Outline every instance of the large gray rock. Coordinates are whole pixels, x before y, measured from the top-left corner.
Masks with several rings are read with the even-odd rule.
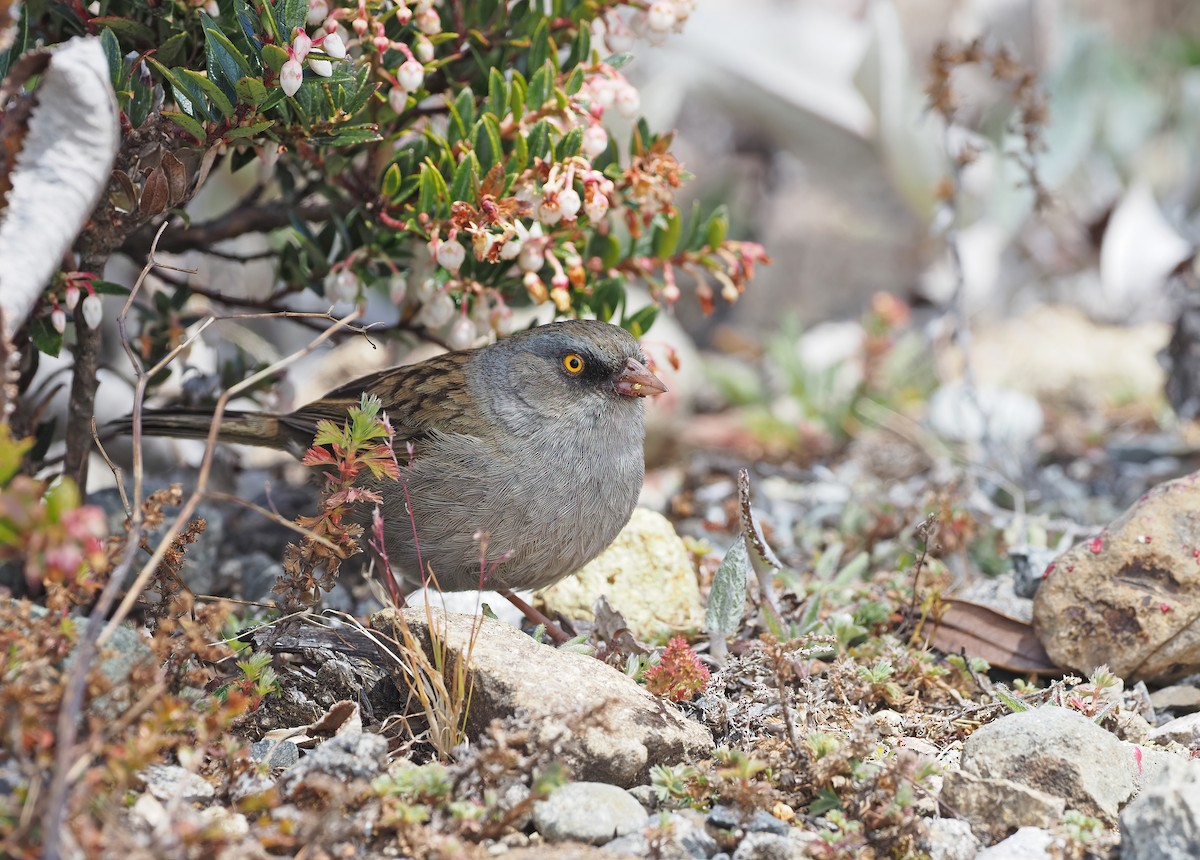
[[[714,745],[708,729],[687,718],[672,704],[653,695],[620,672],[586,655],[559,650],[539,643],[508,625],[486,618],[444,614],[431,609],[439,640],[445,642],[447,666],[469,652],[469,666],[474,686],[465,728],[471,737],[479,736],[494,719],[510,717],[520,710],[532,731],[531,743],[541,749],[556,751],[577,780],[609,783],[623,787],[648,783],[650,767],[698,759],[710,753]],[[425,608],[403,610],[404,617],[419,641],[430,642]],[[371,616],[372,627],[390,634],[395,621],[390,609]]]
[[[537,831],[549,842],[577,841],[597,845],[634,833],[646,825],[649,817],[641,804],[625,790],[607,783],[577,782],[563,785],[556,789],[545,799],[534,804],[533,819]]]
[[[1008,715],[980,728],[965,742],[961,764],[963,771],[986,780],[1008,780],[1063,800],[1066,806],[1115,824],[1120,807],[1135,793],[1143,766],[1143,756],[1134,745],[1123,742],[1079,713],[1062,707],[1046,706],[1029,711]],[[1044,826],[1044,822],[1024,821],[1019,823]]]
[[[1126,806],[1120,816],[1121,860],[1186,860],[1200,856],[1200,764],[1181,759],[1160,771],[1157,778]]]

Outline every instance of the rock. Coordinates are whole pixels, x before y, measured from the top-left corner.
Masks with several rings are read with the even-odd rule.
[[[709,813],[706,820],[710,826],[724,830],[742,830],[746,832],[767,832],[782,836],[787,834],[790,828],[788,824],[765,811],[757,810],[747,814],[724,805],[715,805]]]
[[[1008,779],[981,777],[965,771],[950,771],[945,774],[941,796],[947,805],[971,825],[972,831],[990,838],[999,838],[1019,828],[1028,827],[1052,827],[1060,821],[1066,809],[1064,799]]]
[[[1190,747],[1200,741],[1200,713],[1192,713],[1169,721],[1158,727],[1151,730],[1148,737],[1149,741],[1158,743],[1175,742]]]
[[[1103,663],[1124,680],[1173,680],[1200,669],[1200,510],[1200,472],[1155,487],[1096,537],[1072,548],[1052,565],[1034,599],[1034,627],[1048,654],[1056,663],[1087,675]]]
[[[606,851],[638,857],[654,856],[666,860],[706,860],[717,852],[717,842],[703,829],[703,823],[687,813],[674,812],[661,815],[640,832],[634,832],[608,843],[604,847]],[[651,834],[654,844],[653,854],[647,833]]]
[[[1121,860],[1184,860],[1200,856],[1200,765],[1180,759],[1177,763],[1164,769],[1120,814]]]
[[[814,834],[806,834],[806,838],[791,838],[787,836],[764,832],[750,832],[745,835],[732,855],[732,860],[805,860],[811,856],[806,849],[809,842],[815,841],[819,838]]]
[[[1200,687],[1189,684],[1179,684],[1160,688],[1149,695],[1150,703],[1154,709],[1180,711],[1195,711],[1200,710]]]
[[[610,604],[625,616],[634,635],[641,640],[661,639],[679,631],[701,628],[704,618],[697,577],[684,544],[669,521],[660,514],[643,508],[636,508],[630,521],[606,550],[574,575],[539,593],[537,599],[543,610],[570,618],[592,619],[592,606],[601,595],[607,596]]]
[[[299,749],[295,743],[285,740],[276,741],[266,740],[261,740],[250,744],[250,757],[252,761],[264,762],[272,769],[285,769],[297,763],[299,759]]]
[[[1066,806],[1115,824],[1119,808],[1134,794],[1141,769],[1141,753],[1132,745],[1123,742],[1079,713],[1062,707],[1046,706],[1034,710],[1008,715],[982,727],[969,737],[964,745],[961,766],[964,771],[988,780],[1009,780],[1065,801]],[[1020,821],[1021,825],[1033,823],[1045,827],[1045,822]]]
[[[320,744],[308,755],[286,771],[280,779],[280,785],[286,795],[292,795],[302,788],[307,780],[315,775],[326,775],[344,783],[354,779],[369,780],[383,772],[387,766],[387,740],[380,735],[367,733],[358,734],[348,733],[336,736]]]
[[[213,786],[197,774],[177,765],[151,764],[138,774],[146,786],[147,792],[163,802],[176,799],[188,802],[202,802],[211,799],[215,793]]]
[[[649,816],[636,799],[625,790],[611,784],[592,782],[576,782],[566,784],[554,790],[547,799],[534,803],[533,820],[535,828],[548,842],[578,841],[596,845],[606,843],[644,827]]]
[[[561,651],[539,643],[519,631],[495,620],[432,612],[448,651],[447,666],[469,651],[474,688],[465,731],[474,738],[483,732],[493,719],[508,717],[520,710],[531,729],[531,743],[540,748],[556,750],[575,778],[625,787],[648,783],[651,766],[693,760],[708,755],[715,746],[707,728],[684,717],[674,705],[653,695],[620,672],[586,655]],[[405,609],[402,614],[419,640],[429,641],[426,609]],[[395,622],[390,609],[371,615],[371,625],[377,629],[390,632]],[[479,633],[470,645],[476,625]]]
[[[1050,860],[1053,856],[1050,851],[1054,838],[1047,830],[1035,827],[1022,827],[1008,838],[977,853],[975,860]]]
[[[147,641],[126,622],[116,628],[113,635],[99,652],[98,664],[100,671],[112,686],[108,691],[94,699],[89,705],[89,709],[106,720],[113,720],[125,712],[134,702],[141,691],[130,686],[129,680],[135,669],[144,669],[155,664],[157,660]],[[82,634],[88,623],[86,618],[74,620],[78,633]],[[72,660],[79,647],[77,643],[72,652]]]
[[[925,818],[923,822],[924,828],[918,846],[922,850],[929,856],[929,860],[974,860],[981,847],[968,822],[962,819],[946,818]]]

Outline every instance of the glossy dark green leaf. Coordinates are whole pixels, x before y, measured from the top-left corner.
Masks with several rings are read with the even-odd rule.
[[[449,190],[450,202],[464,201],[474,204],[478,196],[477,190],[479,181],[479,165],[473,153],[468,153],[461,161],[456,169]]]
[[[13,37],[12,43],[7,50],[0,52],[0,80],[6,78],[13,63],[25,52],[28,42],[28,17],[27,4],[23,3],[18,7],[19,13],[19,19]]]
[[[659,312],[659,306],[650,303],[624,320],[622,326],[636,337],[640,338],[650,329]]]
[[[189,42],[189,32],[179,32],[167,39],[158,49],[155,53],[155,58],[165,66],[172,67],[182,64],[184,60],[185,50]]]
[[[121,49],[116,34],[110,29],[104,29],[100,35],[100,40],[109,68],[111,81],[114,91],[120,91],[124,83],[124,63]]]
[[[206,97],[225,119],[231,118],[234,111],[233,104],[218,85],[214,81],[198,72],[184,68],[175,70],[176,74],[184,76]]]
[[[535,28],[531,36],[527,62],[527,69],[536,70],[543,66],[548,58],[550,41],[549,36],[549,19],[543,16]]]
[[[396,195],[400,188],[402,177],[400,169],[396,163],[392,163],[385,172],[381,185],[381,189],[383,196],[390,199]]]
[[[252,124],[233,128],[223,134],[226,140],[241,139],[258,136],[276,123],[272,120],[265,120]]]
[[[569,131],[563,138],[556,149],[559,157],[563,159],[577,155],[580,151],[582,142],[582,129],[577,126]]]
[[[655,227],[652,237],[652,255],[661,260],[666,260],[674,255],[678,246],[682,233],[683,223],[678,211],[667,217],[665,225]]]
[[[36,317],[29,326],[29,334],[31,341],[38,351],[54,357],[60,354],[63,344],[63,335],[55,330],[46,317]]]
[[[528,87],[526,79],[515,69],[512,74],[512,78],[509,89],[509,109],[512,113],[515,120],[519,120],[525,111]]]
[[[549,135],[549,123],[545,120],[539,120],[530,131],[528,137],[528,146],[530,158],[539,157],[545,160],[550,158],[552,151],[552,146]]]
[[[177,124],[200,143],[204,143],[206,139],[206,134],[203,125],[198,121],[192,117],[182,113],[170,111],[162,111],[161,115],[166,118]]]
[[[256,77],[245,76],[239,79],[236,84],[235,90],[239,103],[257,108],[265,102],[268,96],[268,92],[263,82]]]
[[[157,41],[155,34],[149,27],[132,19],[116,16],[100,16],[91,19],[89,23],[98,28],[109,29],[113,31],[124,47],[131,49],[142,48],[152,45]]]
[[[489,73],[488,97],[486,110],[498,120],[503,120],[508,110],[508,97],[509,87],[503,75],[498,68],[492,67]]]
[[[498,121],[493,115],[487,114],[478,123],[474,140],[475,152],[479,162],[481,173],[486,174],[499,161],[503,158],[503,145]]]

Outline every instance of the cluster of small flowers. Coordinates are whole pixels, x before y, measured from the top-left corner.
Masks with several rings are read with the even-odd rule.
[[[635,36],[640,36],[652,44],[661,44],[671,32],[678,32],[695,9],[695,0],[654,0],[643,9],[637,11],[628,21],[616,10],[611,10],[605,15],[593,21],[593,40],[605,44],[609,53],[622,53],[631,50]]]
[[[106,519],[102,509],[93,505],[85,505],[62,513],[60,525],[64,534],[55,540],[48,541],[42,557],[44,568],[43,574],[49,579],[60,580],[77,576],[86,562],[95,567],[102,566],[104,562],[103,541],[107,534]]]
[[[329,58],[340,60],[347,57],[347,48],[338,30],[336,16],[327,14],[321,26],[319,35],[314,39],[301,27],[295,27],[292,40],[288,47],[289,58],[283,65],[280,71],[280,84],[286,95],[293,96],[299,89],[303,80],[303,64],[306,60],[313,73],[322,77],[332,76],[332,62]],[[321,52],[325,57],[309,57],[310,53],[314,48]],[[311,21],[313,10],[311,3],[308,15]]]
[[[410,291],[406,275],[397,273],[389,279],[388,290],[391,301],[399,307],[409,299],[420,307],[415,320],[430,330],[442,330],[447,345],[452,349],[466,349],[489,340],[494,336],[504,336],[511,333],[513,325],[512,311],[498,291],[473,281],[450,280],[440,285],[435,277],[425,277]],[[465,259],[465,248],[455,239],[444,241],[436,239],[430,243],[432,256],[439,265],[456,275]],[[454,301],[452,290],[463,296],[461,308]]]
[[[758,243],[745,241],[729,241],[711,251],[724,268],[705,268],[704,273],[712,276],[721,286],[721,297],[728,303],[734,303],[745,290],[749,282],[754,276],[755,265],[759,263],[770,264],[770,259],[762,245]],[[697,278],[696,294],[704,313],[709,314],[714,308],[714,294],[712,288],[704,278]]]
[[[92,272],[71,272],[66,275],[66,283],[64,291],[64,304],[68,310],[78,309],[86,326],[91,329],[98,327],[103,316],[101,299],[95,292],[92,282],[97,276]],[[57,333],[61,334],[65,332],[67,317],[56,296],[51,296],[52,309],[50,318],[51,324]],[[81,287],[88,292],[81,302]]]
[[[661,656],[659,662],[644,671],[643,680],[647,689],[651,692],[678,702],[693,699],[704,690],[710,678],[710,671],[682,637],[674,637],[669,642]]]

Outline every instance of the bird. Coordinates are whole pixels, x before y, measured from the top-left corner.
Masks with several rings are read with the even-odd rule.
[[[446,353],[416,364],[388,368],[348,382],[309,404],[285,414],[227,411],[221,418],[218,440],[285,450],[298,455],[312,446],[318,421],[329,420],[340,426],[364,393],[378,396],[395,434],[394,447],[401,469],[401,482],[381,478],[371,487],[383,496],[384,546],[393,568],[409,588],[431,581],[442,591],[496,590],[502,592],[544,589],[576,571],[607,547],[630,519],[644,480],[644,400],[668,389],[650,369],[636,338],[621,327],[596,320],[571,319],[541,325],[516,333],[484,347]],[[203,438],[209,434],[212,411],[188,409],[143,412],[141,428],[146,435]],[[127,433],[132,424],[128,418],[119,423]]]

